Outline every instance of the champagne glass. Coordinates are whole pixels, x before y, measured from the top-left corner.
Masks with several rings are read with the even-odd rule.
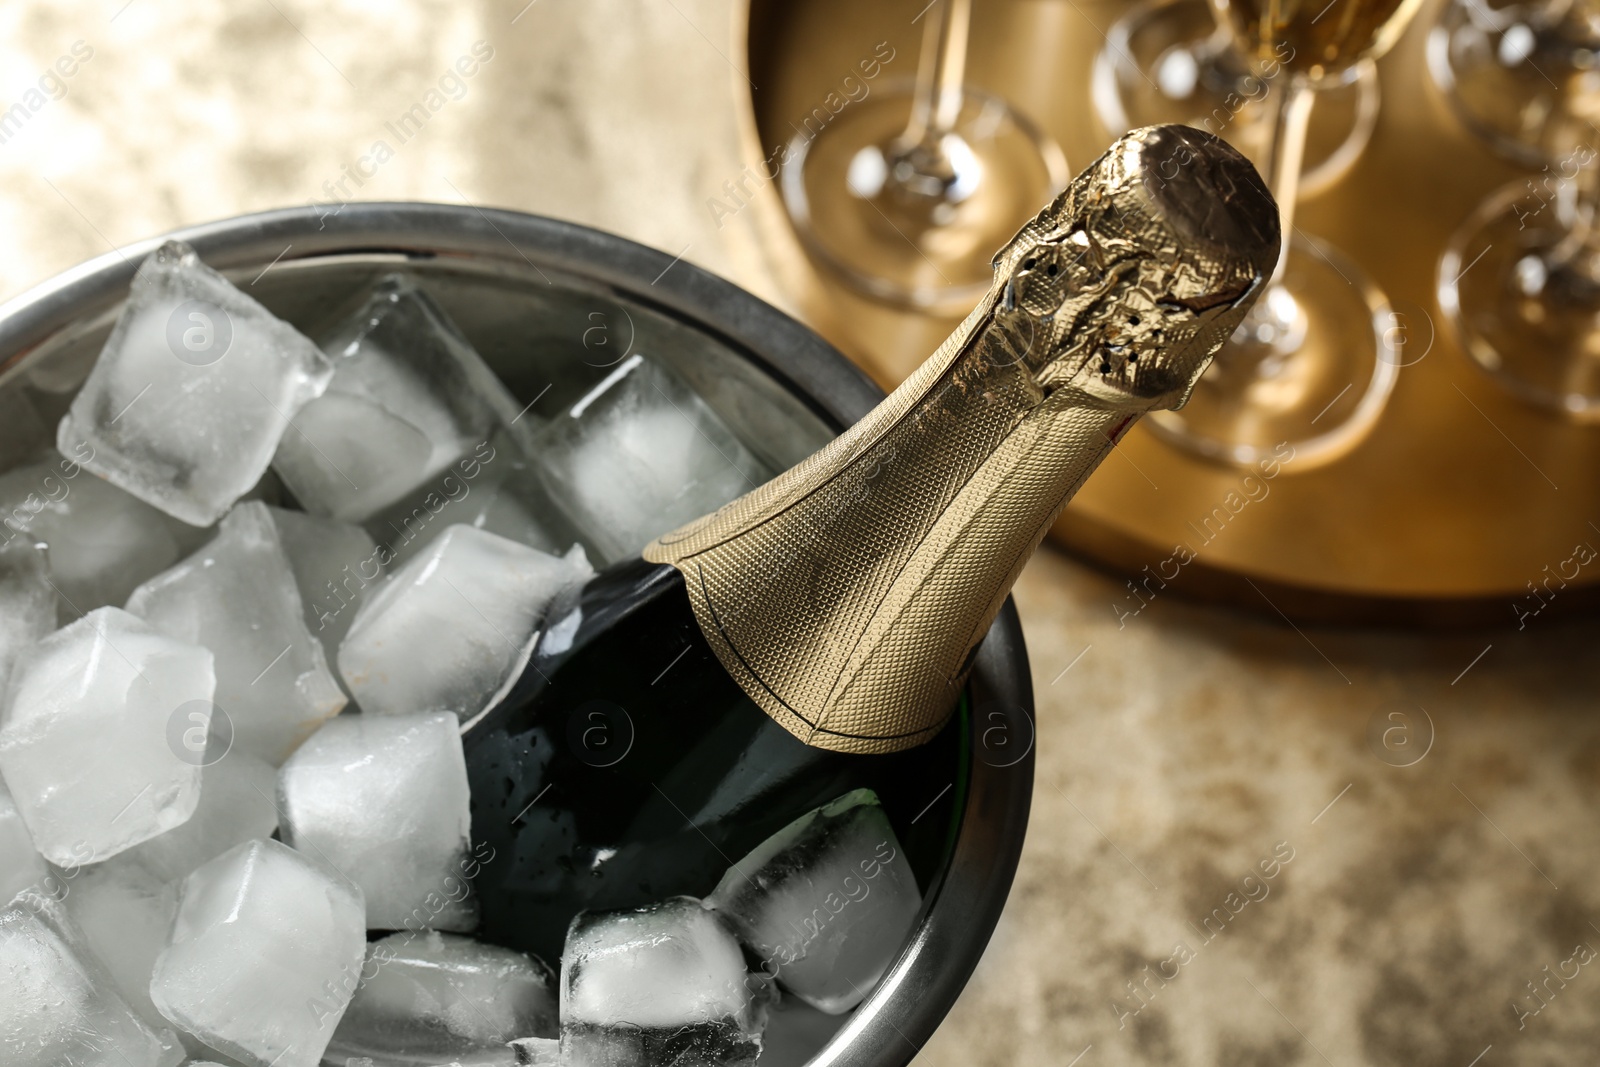
[[[1391,326],[1391,311],[1382,290],[1337,250],[1295,231],[1294,215],[1314,94],[1324,85],[1338,82],[1363,60],[1376,59],[1394,43],[1420,4],[1418,0],[1214,0],[1217,15],[1258,78],[1277,70],[1265,102],[1272,109],[1266,177],[1282,213],[1283,248],[1270,286],[1200,380],[1187,406],[1151,415],[1151,426],[1162,439],[1210,460],[1247,467],[1270,458],[1286,443],[1294,448],[1295,469],[1304,470],[1336,460],[1364,438],[1378,418],[1398,376],[1400,337]]]
[[[1490,5],[1483,0],[1451,0],[1428,35],[1427,56],[1431,75],[1464,125],[1498,153],[1513,161],[1537,168],[1561,159],[1586,140],[1587,123],[1568,103],[1597,77],[1595,6],[1586,0]]]
[[[779,186],[798,233],[814,258],[857,291],[889,304],[937,313],[966,311],[987,291],[992,275],[991,257],[1040,206],[1065,186],[1068,175],[1066,159],[1058,145],[1004,100],[963,84],[972,0],[937,0],[920,16],[926,21],[915,83],[888,85],[845,107],[820,129],[803,122],[786,149]]]
[[[1142,0],[1111,26],[1093,67],[1091,85],[1096,113],[1113,136],[1134,128],[1176,122],[1196,126],[1230,140],[1248,154],[1259,157],[1270,134],[1270,108],[1260,106],[1271,82],[1256,76],[1234,45],[1229,29],[1217,21],[1207,0]],[[1308,131],[1300,194],[1314,197],[1334,184],[1357,162],[1376,125],[1380,99],[1375,63],[1364,59],[1322,87]]]
[[[1574,422],[1600,422],[1600,137],[1594,124],[1600,119],[1600,10],[1580,0],[1560,0],[1547,6],[1472,10],[1474,5],[1452,4],[1429,39],[1434,71],[1467,126],[1504,155],[1544,165],[1538,177],[1514,181],[1485,200],[1453,235],[1439,263],[1438,294],[1442,310],[1468,357],[1516,396]]]

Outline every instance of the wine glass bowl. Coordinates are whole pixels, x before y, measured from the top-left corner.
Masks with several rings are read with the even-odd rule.
[[[1600,253],[1591,218],[1572,219],[1556,202],[1537,210],[1538,199],[1518,180],[1485,201],[1456,233],[1439,263],[1439,302],[1466,355],[1499,384],[1525,401],[1565,419],[1587,423],[1600,422]],[[1598,165],[1591,154],[1589,168]]]
[[[1464,352],[1505,390],[1561,419],[1586,423],[1600,421],[1600,189],[1596,121],[1600,119],[1600,9],[1587,0],[1485,7],[1480,0],[1452,0],[1429,35],[1428,52],[1432,74],[1466,128],[1504,157],[1543,169],[1539,177],[1512,182],[1479,205],[1454,233],[1439,261],[1437,283],[1439,303]]]
[[[1143,126],[1176,123],[1196,126],[1228,139],[1248,155],[1259,158],[1270,136],[1270,109],[1263,105],[1273,79],[1260,77],[1233,45],[1231,32],[1217,20],[1207,0],[1143,0],[1109,27],[1105,45],[1097,52],[1091,74],[1091,95],[1100,121],[1113,136]],[[1308,133],[1301,196],[1322,194],[1347,173],[1363,152],[1376,125],[1380,99],[1376,66],[1364,60],[1323,86]]]
[[[1363,59],[1376,58],[1389,50],[1408,24],[1422,0],[1213,0],[1219,21],[1231,29],[1238,46],[1254,67],[1275,62],[1317,84],[1340,77]]]
[[[1574,109],[1574,103],[1600,91],[1600,25],[1587,3],[1518,3],[1493,6],[1481,0],[1451,0],[1428,35],[1427,54],[1430,73],[1462,123],[1501,156],[1528,166],[1540,167],[1569,155],[1575,147],[1592,139],[1591,117]]]

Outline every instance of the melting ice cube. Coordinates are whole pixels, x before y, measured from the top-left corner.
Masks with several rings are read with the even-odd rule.
[[[212,524],[261,479],[288,424],[304,404],[322,393],[334,373],[330,361],[315,345],[200,262],[192,248],[170,241],[145,260],[134,277],[128,302],[88,379],[57,430],[59,450],[133,494],[196,527]]]
[[[347,700],[328,668],[321,644],[307,630],[299,590],[266,504],[248,501],[229,513],[216,537],[195,554],[140,586],[129,599],[127,608],[161,632],[208,647],[216,656],[216,704],[230,721],[235,745],[276,765],[308,735],[342,708]]]
[[[711,511],[765,481],[771,475],[716,414],[682,379],[659,363],[634,354],[537,437],[532,447],[536,464],[550,496],[605,564],[634,556],[651,539]]]
[[[56,594],[49,580],[47,552],[43,546],[21,538],[0,547],[0,711],[4,705],[4,691],[12,666],[25,649],[54,629],[57,615]]]
[[[563,557],[553,556],[472,527],[457,525],[446,530],[428,549],[404,565],[362,606],[339,652],[340,671],[359,705],[367,714],[395,714],[444,710],[469,720],[493,705],[521,673],[545,610],[559,593],[593,575],[579,546]]]
[[[301,596],[307,629],[321,641],[327,662],[337,675],[337,649],[369,592],[383,577],[383,567],[375,541],[362,527],[341,521],[278,508],[269,508]]]
[[[753,1063],[761,1047],[761,1019],[739,945],[714,914],[694,898],[677,897],[640,910],[578,914],[569,928],[561,965],[561,1050],[576,1067],[658,1067],[663,1064],[726,1065]]]
[[[199,800],[191,817],[180,825],[128,850],[117,858],[137,861],[164,881],[177,882],[204,863],[248,840],[270,837],[277,828],[276,785],[277,769],[242,750],[231,750],[223,758],[202,768]]]
[[[279,804],[283,841],[332,865],[363,889],[368,927],[389,930],[470,930],[476,923],[476,905],[470,896],[469,829],[469,790],[458,719],[445,713],[399,716],[349,715],[333,719],[314,735],[280,768]]]
[[[24,893],[0,911],[0,1028],[8,1067],[175,1067],[183,1060],[183,1050],[169,1029],[154,1030],[130,1009],[59,904],[45,897]]]
[[[554,555],[575,541],[547,496],[529,462],[508,435],[498,434],[447,474],[373,517],[366,526],[399,565],[409,561],[428,547],[451,525],[469,525]]]
[[[425,934],[397,933],[369,945],[363,980],[330,1046],[329,1056],[337,1061],[364,1056],[381,1063],[436,1064],[481,1052],[502,1051],[509,1041],[536,1036],[553,1039],[558,1031],[555,980],[548,966],[522,953],[460,937],[430,932]]]
[[[168,735],[173,718],[191,708],[205,722],[209,717],[214,686],[212,654],[203,647],[162,635],[128,612],[103,607],[35,644],[17,665],[11,682],[9,707],[0,723],[0,768],[39,851],[54,864],[71,867],[103,860],[186,821],[195,808],[200,792],[200,766],[176,756]]]
[[[159,1028],[167,1025],[151,1001],[149,990],[154,963],[165,942],[177,905],[177,887],[124,853],[105,862],[70,872],[70,879],[64,879],[66,909],[83,933],[86,942],[108,971],[123,998],[143,1018]]]
[[[358,984],[365,952],[365,925],[360,891],[328,867],[276,841],[249,841],[196,869],[182,883],[177,914],[153,972],[149,993],[162,1015],[206,1045],[250,1067],[316,1067]]]
[[[438,306],[405,277],[394,274],[382,281],[353,319],[322,343],[336,370],[324,396],[307,404],[279,446],[273,466],[308,511],[361,522],[441,473],[486,440],[497,424],[508,423],[518,416],[514,400]]]
[[[0,538],[11,544],[32,540],[48,544],[50,581],[59,595],[59,616],[70,620],[104,605],[122,606],[130,592],[142,581],[174,563],[181,555],[180,523],[69,460],[58,456],[0,474]]]
[[[515,1054],[515,1063],[522,1067],[561,1067],[563,1062],[559,1039],[531,1037],[510,1041],[509,1046]]]
[[[155,961],[164,945],[176,910],[180,881],[195,869],[243,842],[268,836],[278,827],[274,796],[276,769],[237,750],[203,769],[200,801],[190,820],[100,864],[61,872],[52,883],[63,894],[67,909],[83,930],[87,943],[108,969],[126,1001],[157,1028],[169,1025],[153,1005],[149,991]],[[195,1038],[180,1035],[193,1052],[201,1049]]]
[[[10,902],[17,894],[31,888],[41,892],[47,890],[46,880],[49,874],[43,859],[35,848],[31,836],[4,781],[0,779],[0,906]]]
[[[425,1067],[521,1067],[526,1061],[518,1058],[518,1052],[508,1045],[490,1049],[486,1049],[464,1054],[445,1063],[434,1064],[430,1063]],[[342,1067],[378,1067],[386,1061],[376,1061],[369,1057],[350,1057],[339,1061]],[[405,1061],[394,1061],[397,1067],[401,1067]]]
[[[762,962],[761,970],[802,1000],[831,1015],[847,1011],[871,992],[906,942],[922,900],[916,881],[885,813],[872,790],[858,789],[806,814],[772,836],[728,870],[706,902],[726,919]]]

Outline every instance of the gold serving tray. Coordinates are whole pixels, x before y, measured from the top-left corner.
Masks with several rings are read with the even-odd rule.
[[[1373,140],[1353,170],[1325,194],[1301,203],[1297,226],[1339,247],[1386,290],[1405,341],[1397,385],[1373,433],[1348,455],[1323,468],[1297,471],[1291,461],[1270,481],[1243,484],[1246,472],[1189,458],[1138,426],[1081,492],[1053,531],[1062,545],[1142,582],[1141,591],[1219,600],[1295,619],[1393,624],[1517,624],[1521,612],[1555,613],[1600,604],[1600,565],[1578,565],[1600,546],[1600,428],[1564,424],[1503,394],[1457,347],[1435,298],[1437,259],[1456,226],[1490,192],[1533,173],[1500,161],[1462,128],[1426,72],[1424,41],[1441,5],[1431,0],[1398,46],[1379,63],[1383,104]],[[956,322],[897,311],[856,296],[812,267],[787,223],[775,184],[761,178],[762,164],[883,40],[896,50],[873,85],[914,74],[924,1],[752,0],[748,30],[748,93],[754,110],[745,135],[750,209],[758,211],[771,266],[803,316],[886,386],[897,383],[947,335]],[[1106,31],[1127,5],[1079,0],[977,0],[966,80],[1007,99],[1056,137],[1077,171],[1111,142],[1089,103],[1090,65]],[[1124,611],[1140,604],[1131,590]]]

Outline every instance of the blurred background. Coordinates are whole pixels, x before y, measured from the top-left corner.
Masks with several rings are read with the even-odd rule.
[[[0,6],[0,301],[96,255],[175,227],[272,207],[406,199],[522,209],[606,228],[723,275],[798,316],[890,387],[934,349],[981,293],[988,253],[1121,130],[1153,121],[1192,121],[1256,157],[1293,219],[1294,245],[1268,298],[1183,411],[1137,427],[1078,498],[1017,588],[1039,702],[1034,821],[1009,908],[971,987],[918,1061],[929,1064],[1569,1064],[1588,1061],[1600,1037],[1600,779],[1594,561],[1599,544],[1600,256],[1594,249],[1596,28],[1584,3],[1314,1],[1286,33],[1268,33],[1246,4],[1217,17],[1205,4],[1114,0],[915,0],[856,6],[839,0],[534,0],[530,3],[58,0]]]

